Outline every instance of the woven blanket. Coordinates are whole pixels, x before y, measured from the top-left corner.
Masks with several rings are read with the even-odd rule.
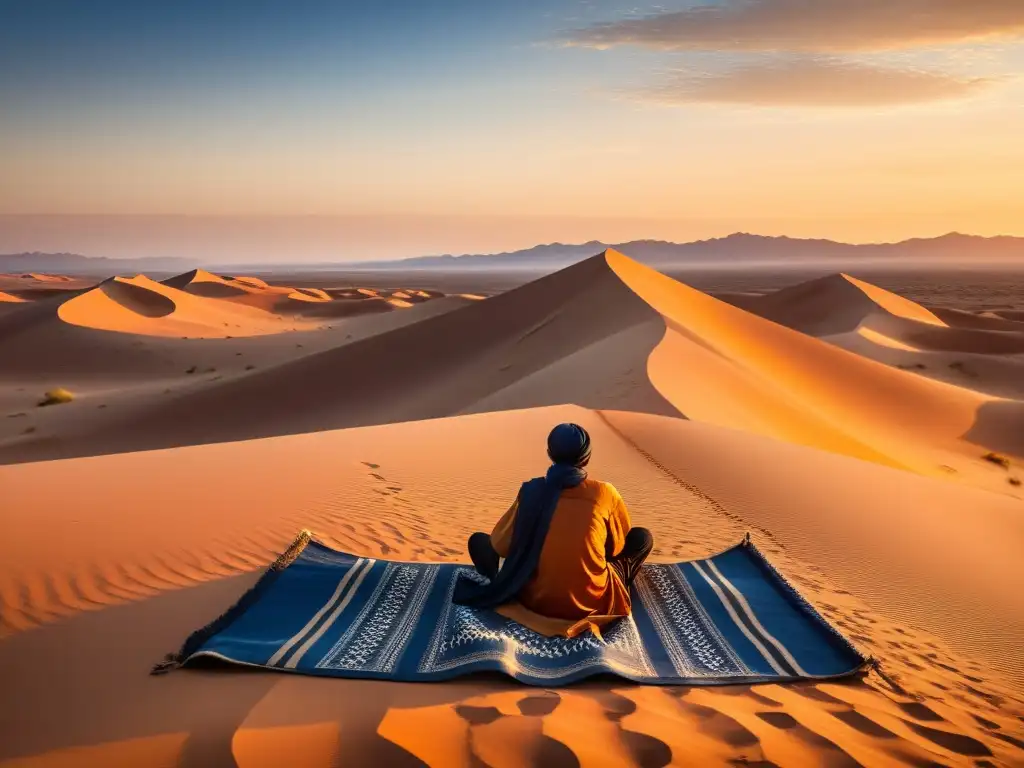
[[[192,635],[170,664],[194,664],[202,658],[313,675],[407,681],[436,681],[480,671],[502,672],[525,683],[546,686],[570,683],[595,674],[612,674],[639,683],[704,685],[837,678],[857,672],[868,663],[773,567],[749,539],[710,558],[671,564],[646,564],[632,587],[633,614],[604,628],[601,638],[589,632],[573,638],[543,636],[493,612],[454,605],[451,596],[459,574],[482,579],[470,568],[453,564],[399,562],[351,555],[331,549],[303,534],[246,595],[222,616]]]

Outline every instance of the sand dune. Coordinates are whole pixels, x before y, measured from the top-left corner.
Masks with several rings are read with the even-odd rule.
[[[768,761],[777,765],[812,764],[1011,764],[1020,759],[1024,702],[1013,689],[1023,672],[1017,639],[1024,628],[1024,610],[1014,585],[1024,576],[1014,552],[1024,520],[1020,501],[726,429],[660,417],[563,406],[171,450],[0,468],[0,487],[19,503],[0,509],[6,537],[0,542],[0,593],[6,638],[0,644],[0,665],[7,693],[22,704],[16,718],[0,717],[0,760],[21,758],[19,765],[113,764],[372,765],[494,765],[566,761],[579,765],[723,764]],[[630,504],[636,522],[654,530],[659,561],[705,555],[749,530],[786,575],[860,646],[877,655],[905,693],[896,693],[875,676],[846,683],[692,689],[650,689],[607,680],[545,692],[490,678],[421,686],[252,674],[188,672],[160,679],[144,675],[147,665],[233,601],[300,527],[310,528],[331,544],[360,554],[427,560],[464,560],[464,538],[500,514],[519,481],[543,467],[543,438],[552,422],[582,422],[595,437],[594,474],[614,482]],[[46,535],[74,525],[74,538]]]
[[[742,296],[743,308],[787,327],[815,336],[825,336],[857,330],[865,321],[879,317],[899,318],[941,327],[945,325],[935,314],[917,304],[892,293],[844,274],[837,274],[789,287],[765,296],[756,297]]]
[[[72,282],[73,278],[61,275],[57,275],[36,273],[27,273],[20,276],[21,278],[43,282],[54,282],[59,283]]]
[[[929,309],[883,289],[844,274],[838,274],[794,286],[763,296],[726,297],[737,306],[792,329],[840,343],[855,332],[877,343],[904,349],[934,351],[961,351],[979,354],[1010,354],[1024,352],[1024,328],[1006,319],[951,309]]]
[[[418,303],[432,299],[437,297],[437,293],[433,294],[421,290],[409,289],[401,289],[403,290],[391,291],[388,297],[393,300],[400,300],[407,303]],[[457,294],[465,297],[465,295]]]
[[[879,363],[722,302],[611,252],[494,298],[377,336],[162,402],[124,422],[105,424],[101,434],[68,435],[58,443],[29,437],[0,451],[0,460],[79,455],[222,441],[561,403],[678,416],[734,428],[933,476],[982,485],[1002,493],[1021,494],[1006,471],[981,458],[989,449],[1024,457],[1024,408],[1019,400],[998,397],[975,388],[933,380]],[[898,322],[919,324],[943,333],[955,332],[925,310],[841,276],[817,285],[858,298],[853,309],[830,298],[838,313],[862,318],[869,304]],[[801,289],[814,305],[816,292]],[[797,301],[798,315],[811,317]]]
[[[368,299],[356,300],[337,299],[333,301],[303,308],[303,315],[310,317],[333,317],[337,318],[352,317],[363,315],[385,313],[390,312],[401,307],[381,297],[373,297]]]
[[[77,292],[95,285],[97,281],[69,277],[61,275],[47,275],[32,273],[18,275],[0,274],[0,292],[23,301],[31,301],[56,297],[68,298],[74,296]]]
[[[19,296],[0,291],[0,316],[18,311],[25,308],[27,301]]]
[[[592,381],[581,380],[571,366],[558,366],[545,383],[542,402],[535,402],[536,387],[528,392],[529,401],[505,397],[503,407],[521,407],[577,401],[583,385],[593,394],[586,405],[613,406],[659,413],[676,414],[647,381],[646,358],[664,332],[664,320],[615,276],[602,257],[548,277],[526,287],[359,342],[305,357],[298,361],[167,402],[156,402],[150,411],[104,427],[103,434],[68,435],[58,444],[29,438],[14,446],[0,447],[0,457],[59,455],[133,450],[434,417],[485,409],[497,394],[578,354],[587,359]],[[642,325],[645,345],[617,346],[615,355],[587,355],[594,345],[619,338],[619,334]],[[594,306],[606,309],[595,315]]]
[[[303,288],[295,288],[289,297],[296,298],[300,296],[304,296],[308,299],[323,301],[330,301],[331,297],[326,291],[316,288]]]
[[[1024,325],[993,312],[982,312],[978,313],[949,308],[934,308],[933,312],[949,326],[954,327],[999,331],[1007,331],[1011,332],[1024,330]]]
[[[57,315],[66,322],[85,327],[141,335],[182,336],[201,338],[256,335],[281,332],[285,323],[294,322],[259,309],[226,301],[208,301],[224,295],[196,295],[165,283],[158,283],[142,275],[132,278],[115,278],[105,281],[95,288],[62,304]],[[231,287],[209,280],[201,284],[223,289]]]
[[[264,310],[269,313],[284,315],[294,314],[303,311],[304,305],[314,302],[330,301],[330,297],[320,291],[298,289],[288,286],[271,285],[257,278],[239,278],[218,276],[201,269],[197,269],[165,280],[164,284],[196,296],[219,299]]]
[[[797,285],[765,296],[726,297],[730,303],[784,326],[815,336],[834,345],[896,368],[992,396],[1017,400],[1024,400],[1024,325],[994,315],[978,314],[952,309],[928,309],[876,287],[845,275],[835,275]]]
[[[208,288],[213,288],[215,292],[216,286],[229,287],[232,279],[219,276],[202,269],[198,268],[160,281],[165,285],[180,290],[194,291],[200,293]],[[265,285],[250,285],[250,287],[265,288]],[[229,291],[228,295],[236,295],[239,291]]]
[[[607,257],[615,272],[666,319],[668,331],[648,362],[651,382],[682,413],[691,419],[728,426],[936,476],[949,476],[1012,492],[1006,478],[989,472],[980,458],[989,440],[1019,456],[1023,453],[1021,409],[1001,410],[1002,424],[994,424],[987,407],[998,400],[970,389],[953,386],[881,365],[721,302],[619,256]]]
[[[323,289],[269,285],[261,279],[222,277],[197,268],[158,283],[142,275],[131,278],[111,278],[82,295],[70,299],[59,308],[58,315],[64,322],[83,327],[135,335],[199,338],[232,338],[313,329],[329,318],[344,318],[408,308],[425,299],[408,300],[380,297],[371,289],[354,290],[359,301],[337,300]]]
[[[0,449],[16,449],[28,439],[56,448],[67,436],[103,432],[111,421],[120,423],[150,411],[157,404],[330,349],[339,347],[451,310],[466,303],[458,298],[433,300],[400,311],[393,307],[380,314],[356,313],[347,317],[326,317],[300,322],[284,320],[268,328],[261,310],[192,295],[142,279],[108,281],[90,291],[53,294],[32,300],[0,303]],[[59,387],[72,391],[74,401],[57,409],[36,407],[46,391]],[[239,324],[248,322],[248,331],[267,329],[273,333],[239,335]],[[255,313],[261,322],[254,327],[251,313]],[[331,306],[336,302],[316,301],[316,305]],[[226,321],[232,324],[225,328],[215,324]]]
[[[269,286],[267,282],[261,278],[244,276],[234,276],[234,281],[252,286],[252,287],[265,288]]]
[[[411,288],[293,287],[195,270],[159,283],[140,275],[91,286],[16,277],[11,297],[32,299],[0,307],[0,549],[0,678],[16,707],[0,708],[0,766],[113,765],[657,765],[1014,765],[1024,760],[1024,603],[1019,545],[1024,539],[1024,445],[1024,334],[1012,317],[928,309],[852,277],[836,275],[765,296],[709,296],[612,251],[491,299]],[[638,523],[655,532],[657,561],[701,557],[750,533],[789,579],[862,649],[880,659],[895,688],[875,674],[844,683],[656,689],[605,680],[544,692],[488,677],[422,686],[223,672],[148,677],[148,665],[234,601],[302,528],[356,555],[465,562],[465,539],[501,514],[519,482],[544,468],[543,435],[563,419],[583,423],[595,438],[594,474],[617,484]],[[76,393],[70,404],[37,409],[41,392],[59,385]]]
[[[0,389],[4,383],[41,386],[65,386],[87,382],[103,382],[112,389],[142,381],[182,377],[189,368],[231,370],[253,363],[262,368],[354,341],[463,306],[467,302],[457,299],[440,299],[403,311],[374,316],[344,318],[333,322],[330,317],[297,335],[287,332],[303,326],[282,322],[279,333],[236,337],[229,330],[224,336],[204,338],[116,333],[65,322],[58,317],[64,298],[53,298],[8,305],[13,310],[0,316],[0,345],[4,363],[0,368]]]
[[[203,270],[194,270],[164,281],[164,284],[198,296],[221,299],[258,308],[279,315],[314,319],[355,317],[366,314],[375,314],[410,308],[414,304],[443,296],[443,294],[432,295],[421,291],[404,290],[385,292],[369,288],[328,289],[271,285],[258,278],[216,276]]]

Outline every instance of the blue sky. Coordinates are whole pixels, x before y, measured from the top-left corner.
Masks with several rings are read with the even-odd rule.
[[[1017,0],[819,0],[811,14],[796,0],[725,0],[644,6],[563,0],[402,2],[27,2],[0,1],[0,151],[7,171],[0,179],[0,247],[75,245],[71,242],[3,237],[23,214],[186,214],[191,215],[383,217],[391,223],[356,248],[381,258],[418,250],[521,247],[554,233],[565,239],[713,236],[734,229],[869,241],[960,229],[994,234],[1024,227],[1019,172],[1023,169],[1024,93],[1016,76],[1024,70],[1024,5]],[[389,232],[404,218],[412,229],[423,217],[455,222],[440,235],[388,245]]]

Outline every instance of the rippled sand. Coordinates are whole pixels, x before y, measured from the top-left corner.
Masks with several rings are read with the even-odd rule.
[[[885,355],[955,354],[973,320],[922,308],[838,275],[783,302],[768,296],[721,302],[611,254],[486,301],[384,292],[411,307],[339,321],[334,328],[240,339],[146,338],[56,323],[52,308],[28,301],[0,317],[0,352],[13,364],[0,372],[0,500],[0,681],[0,766],[637,765],[1011,765],[1024,763],[1024,569],[1018,556],[1024,533],[1016,433],[1020,393],[994,373],[1016,364],[1016,352],[981,346],[961,383]],[[302,528],[351,553],[401,559],[464,562],[467,535],[493,525],[521,481],[544,469],[543,440],[552,423],[581,422],[594,437],[593,474],[618,486],[638,523],[654,531],[658,562],[701,557],[738,541],[747,531],[787,577],[884,671],[846,682],[697,688],[639,687],[610,677],[560,689],[534,689],[491,675],[422,686],[223,670],[148,676],[149,666],[237,599]],[[83,391],[71,404],[36,409],[37,390],[57,383]],[[30,342],[68,352],[64,357],[24,356]],[[979,329],[1011,343],[1018,331],[979,322]],[[218,371],[179,373],[189,356]]]

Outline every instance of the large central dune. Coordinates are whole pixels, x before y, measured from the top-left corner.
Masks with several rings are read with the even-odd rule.
[[[689,418],[736,428],[932,475],[955,474],[985,483],[988,469],[978,460],[986,447],[979,434],[1020,456],[1024,453],[1024,409],[1017,403],[999,413],[1003,421],[996,426],[983,407],[997,400],[966,388],[953,386],[885,366],[722,302],[613,253],[606,258],[616,274],[664,318],[668,331],[649,361],[650,378],[661,394]]]
[[[64,435],[60,441],[27,439],[0,451],[0,460],[70,456],[233,440],[563,403],[676,416],[739,429],[927,475],[967,481],[1007,493],[1018,493],[1004,470],[981,457],[991,450],[1024,457],[1024,407],[1020,402],[900,370],[731,305],[655,272],[611,250],[594,258],[499,296],[381,334],[160,402],[95,431]],[[926,309],[841,275],[805,289],[793,304],[805,317],[823,291],[841,322],[827,331],[856,329],[872,311],[941,331],[952,330]]]

